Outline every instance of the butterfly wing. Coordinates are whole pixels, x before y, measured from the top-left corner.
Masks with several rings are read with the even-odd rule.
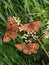
[[[29,48],[27,48],[27,47],[23,49],[23,52],[26,54],[37,53],[37,51],[33,49]]]
[[[26,24],[23,25],[19,28],[26,31],[30,33],[31,32],[37,31],[35,32],[37,32],[41,24],[41,22],[39,21],[35,21],[37,22],[33,22]]]
[[[23,24],[25,25],[21,25],[20,29],[24,30],[28,32],[30,32],[29,25],[30,24]]]
[[[32,49],[37,50],[38,50],[39,46],[39,44],[37,43],[28,43],[27,46]]]
[[[11,28],[11,31],[16,32],[18,32],[19,26],[17,24],[13,24]]]
[[[11,40],[11,39],[15,39],[17,37],[18,33],[18,25],[14,23],[14,21],[13,17],[8,17],[7,30],[4,36],[3,41],[3,42],[7,42]]]
[[[25,54],[29,54],[29,52],[26,46],[26,44],[15,44],[15,47],[19,50],[21,51],[22,49]]]
[[[11,34],[7,31],[4,36],[3,38],[3,42],[9,42],[11,40],[10,35]]]
[[[24,50],[22,51],[26,54],[37,53],[38,47],[39,49],[39,44],[35,43],[30,43],[26,44],[16,44],[15,47],[19,50]]]
[[[30,54],[29,50],[27,49],[26,44],[15,44],[15,46],[17,49],[21,51],[22,49],[25,54]]]
[[[23,49],[23,52],[26,54],[37,53],[38,47],[39,49],[39,44],[35,43],[28,43],[28,45],[27,43]]]
[[[30,47],[29,49],[27,45],[23,48],[23,52],[26,54],[31,54],[30,49]]]
[[[15,39],[16,38],[18,34],[16,32],[10,31],[10,37],[11,39]]]
[[[15,39],[16,38],[18,34],[16,32],[8,31],[7,31],[4,36],[3,38],[3,42],[8,42],[12,39]]]
[[[35,22],[31,22],[33,26],[32,30],[33,29],[36,33],[38,31],[41,25],[41,21],[37,21]]]
[[[26,44],[15,44],[15,46],[19,51],[20,49],[20,51],[24,49],[25,45]]]
[[[37,43],[31,43],[27,44],[28,47],[30,52],[33,53],[37,53],[37,51],[39,48],[39,44]]]
[[[7,29],[8,29],[10,33],[10,37],[13,39],[15,39],[17,37],[18,33],[18,25],[14,23],[14,19],[11,17],[8,18],[8,22]]]
[[[18,33],[18,25],[17,24],[13,24],[11,29],[12,30],[8,32],[10,32],[10,36],[13,40],[14,39],[17,37]]]
[[[13,23],[14,25],[14,21],[13,17],[9,16],[8,18],[7,29],[7,30],[11,30],[12,28]]]

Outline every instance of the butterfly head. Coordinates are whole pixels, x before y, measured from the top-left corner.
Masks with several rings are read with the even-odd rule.
[[[13,17],[9,16],[8,19],[8,23],[13,24],[14,22],[14,21]]]

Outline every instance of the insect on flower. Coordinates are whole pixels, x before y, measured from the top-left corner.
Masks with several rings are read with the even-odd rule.
[[[45,35],[44,36],[45,38],[49,38],[49,29],[48,27],[44,33]]]
[[[15,44],[15,46],[18,50],[22,51],[26,54],[37,53],[37,51],[39,48],[39,44],[37,43],[29,43],[27,44]]]
[[[15,23],[14,22],[13,16],[12,18],[11,16],[9,17],[8,18],[7,28],[5,34],[3,38],[3,42],[8,42],[12,39],[15,39],[16,38],[18,34],[18,30],[19,26]]]
[[[37,32],[38,31],[41,24],[41,22],[39,21],[34,21],[36,22],[31,22],[27,24],[21,25],[20,29],[22,29],[28,32],[29,33],[33,32]]]

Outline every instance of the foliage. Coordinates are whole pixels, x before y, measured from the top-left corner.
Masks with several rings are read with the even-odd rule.
[[[21,36],[18,36],[20,37],[14,40],[9,41],[11,42],[5,43],[2,41],[4,34],[6,30],[6,28],[7,20],[8,16],[15,16],[19,17],[22,21],[22,24],[27,23],[31,20],[41,20],[42,24],[41,28],[38,32],[37,34],[38,36],[42,35],[44,30],[46,26],[46,24],[49,19],[49,0],[0,0],[0,65],[49,65],[49,58],[45,52],[43,48],[44,45],[45,49],[46,49],[48,54],[49,50],[49,46],[48,48],[49,44],[49,38],[47,39],[44,38],[44,37],[40,40],[43,44],[43,46],[41,44],[40,43],[40,47],[37,54],[26,55],[22,52],[18,51],[14,46],[14,44],[18,42],[18,43],[22,43],[23,41],[21,38]],[[38,41],[39,43],[39,40]]]

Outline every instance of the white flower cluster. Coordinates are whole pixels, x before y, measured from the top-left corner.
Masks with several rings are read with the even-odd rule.
[[[13,15],[13,18],[18,25],[20,25],[21,19],[20,21],[19,17],[14,17]]]
[[[36,34],[36,32],[33,32],[25,34],[21,37],[24,38],[26,43],[30,43],[34,40],[32,39],[36,40],[38,37]]]
[[[45,35],[44,36],[45,38],[49,38],[49,20],[47,23],[47,28],[44,32]]]

